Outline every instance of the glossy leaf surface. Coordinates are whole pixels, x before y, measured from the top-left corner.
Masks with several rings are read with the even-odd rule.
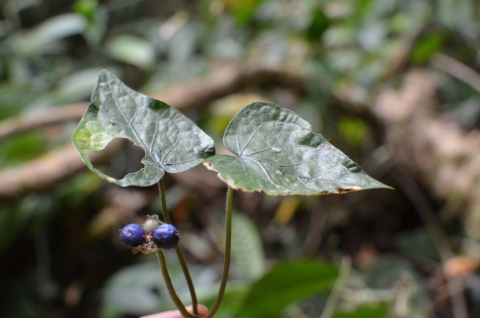
[[[97,85],[92,95],[92,101],[73,135],[73,141],[83,160],[88,167],[103,179],[121,186],[149,186],[158,182],[163,176],[165,172],[176,173],[187,170],[199,164],[206,158],[214,154],[214,144],[212,139],[207,135],[190,120],[178,111],[164,103],[139,93],[129,88],[115,76],[107,71],[102,71],[99,76]],[[112,178],[95,168],[88,157],[89,152],[103,150],[113,138],[126,138],[145,151],[145,157],[142,161],[145,167],[139,171],[128,174],[121,180]]]
[[[205,163],[208,168],[218,172],[219,177],[232,187],[249,192],[256,191],[272,195],[318,195],[334,193],[344,193],[366,189],[389,187],[370,177],[354,162],[320,135],[312,133],[310,124],[291,111],[269,102],[256,102],[248,105],[239,112],[231,121],[225,133],[223,140],[226,147],[237,156],[217,155],[209,158]]]

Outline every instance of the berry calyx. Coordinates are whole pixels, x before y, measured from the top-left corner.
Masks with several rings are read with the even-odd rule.
[[[144,229],[147,234],[151,234],[154,230],[155,228],[159,226],[159,222],[158,222],[153,218],[149,216],[147,216],[147,219],[143,226]]]
[[[125,226],[120,232],[120,240],[125,244],[132,247],[135,247],[143,243],[145,235],[145,231],[143,227],[139,224],[132,223]]]
[[[153,239],[158,248],[167,249],[173,248],[177,245],[180,238],[180,234],[178,230],[174,226],[170,224],[162,224],[156,228],[153,232]]]

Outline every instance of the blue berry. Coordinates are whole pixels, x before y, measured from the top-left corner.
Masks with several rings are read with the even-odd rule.
[[[141,225],[139,224],[132,223],[127,225],[121,230],[120,234],[120,238],[123,243],[129,246],[134,247],[140,245],[144,240],[145,235],[145,231]]]
[[[153,239],[158,248],[167,249],[172,248],[176,246],[180,238],[180,234],[178,230],[174,226],[170,224],[163,224],[155,228],[153,232]]]

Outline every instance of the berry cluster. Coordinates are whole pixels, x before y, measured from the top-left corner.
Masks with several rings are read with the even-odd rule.
[[[156,248],[167,249],[173,248],[177,245],[180,238],[180,233],[173,225],[164,223],[160,224],[158,221],[151,217],[147,216],[147,221],[142,225],[134,223],[126,225],[123,229],[120,230],[120,240],[127,245],[134,248],[141,246],[152,248],[152,240],[156,247]]]

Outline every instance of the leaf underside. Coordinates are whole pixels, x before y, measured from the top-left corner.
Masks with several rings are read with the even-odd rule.
[[[75,131],[72,139],[83,160],[88,167],[103,179],[121,186],[150,186],[158,182],[163,177],[165,172],[176,173],[187,170],[199,164],[215,152],[213,140],[189,119],[175,109],[164,103],[139,93],[129,88],[115,76],[107,71],[102,71],[99,76],[97,85],[92,95],[92,101]],[[145,151],[145,156],[142,160],[144,167],[139,171],[128,174],[121,180],[110,177],[97,169],[92,164],[88,156],[89,152],[103,150],[114,138],[126,138]]]
[[[291,111],[269,102],[256,102],[248,105],[239,112],[231,121],[225,133],[223,140],[226,147],[237,156],[216,155],[205,160],[204,165],[209,169],[218,172],[219,177],[231,187],[248,192],[258,191],[271,195],[318,195],[349,192],[368,189],[389,187],[370,177],[354,162],[320,135],[312,133],[310,124]]]

